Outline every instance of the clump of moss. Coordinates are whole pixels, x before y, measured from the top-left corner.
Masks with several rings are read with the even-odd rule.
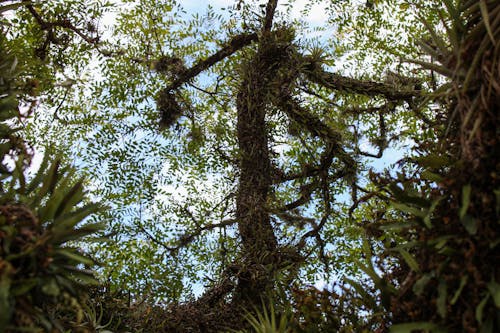
[[[157,100],[157,106],[160,113],[160,128],[163,129],[171,127],[179,118],[182,114],[182,110],[181,106],[178,102],[176,97],[174,93],[166,90],[161,91]]]
[[[172,56],[164,56],[157,60],[154,64],[154,68],[157,72],[170,75],[175,78],[181,75],[186,69],[184,62],[181,58],[179,58]]]

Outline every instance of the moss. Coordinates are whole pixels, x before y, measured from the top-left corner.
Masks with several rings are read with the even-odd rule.
[[[157,106],[160,113],[160,128],[163,129],[171,127],[179,118],[182,114],[182,109],[180,105],[177,101],[175,94],[171,92],[163,90],[160,94],[157,100]]]

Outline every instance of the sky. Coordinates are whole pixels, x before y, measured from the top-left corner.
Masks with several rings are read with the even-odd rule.
[[[314,27],[322,25],[327,21],[328,17],[324,4],[313,4],[310,11],[307,16],[304,17],[301,13],[310,1],[308,0],[296,0],[293,4],[291,16],[292,14],[292,19],[302,19]],[[226,8],[235,5],[238,0],[207,0],[203,1],[197,0],[181,0],[180,3],[187,13],[188,16],[192,15],[196,13],[200,14],[204,13],[209,5],[213,7],[215,10],[224,13],[221,8]],[[102,21],[106,25],[112,25],[116,17],[116,13],[108,13]],[[283,0],[279,1],[279,5],[278,9],[288,2]],[[119,0],[115,0],[116,4],[120,2]]]
[[[325,12],[324,4],[314,4],[309,14],[305,17],[302,16],[301,12],[305,7],[309,0],[298,0],[294,1],[292,13],[292,19],[299,18],[304,20],[314,26],[318,25],[322,25],[328,18],[326,10]],[[210,4],[216,8],[226,7],[234,5],[235,0],[207,0],[206,5]],[[185,0],[181,2],[185,8],[188,9],[202,8],[202,6],[199,6],[200,1],[194,0]],[[278,11],[280,6],[282,6],[288,2],[283,0],[278,2],[279,6]]]
[[[304,20],[312,26],[323,26],[327,21],[328,17],[324,5],[313,5],[307,16],[302,16],[302,12],[309,1],[305,0],[296,0],[292,8],[291,18]],[[205,13],[207,6],[211,5],[216,12],[228,13],[221,10],[221,8],[232,6],[237,2],[234,0],[209,0],[205,1],[193,0],[181,0],[180,2],[186,12],[186,19],[195,14],[201,14]],[[383,158],[375,161],[373,167],[380,170],[401,158],[401,152],[389,149]],[[112,26],[116,18],[116,13],[108,13],[102,21],[102,24]],[[316,287],[321,288],[326,286],[326,281],[320,280],[316,282]],[[36,154],[34,163],[36,169],[36,165],[39,165],[41,158],[41,154]],[[199,286],[195,286],[195,294],[200,294],[203,289]],[[182,188],[176,188],[177,192],[179,196],[182,196]],[[283,0],[279,3],[286,3],[287,1]],[[203,6],[199,4],[203,2]]]

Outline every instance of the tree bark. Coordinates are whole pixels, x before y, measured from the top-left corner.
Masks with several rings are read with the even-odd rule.
[[[272,183],[268,142],[268,134],[265,120],[270,86],[269,84],[277,70],[278,66],[272,53],[274,48],[264,42],[259,45],[259,49],[253,58],[245,65],[243,72],[243,78],[237,97],[237,132],[240,155],[240,177],[236,203],[237,207],[236,214],[243,247],[243,254],[242,268],[239,274],[237,297],[256,305],[260,305],[261,298],[273,284],[274,257],[277,247],[277,242],[267,209],[268,194]]]

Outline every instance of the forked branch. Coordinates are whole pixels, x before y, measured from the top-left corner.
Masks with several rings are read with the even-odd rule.
[[[67,19],[52,21],[48,21],[44,20],[40,14],[36,10],[32,5],[27,5],[26,7],[32,16],[34,17],[41,29],[48,32],[50,41],[58,45],[59,41],[56,40],[53,34],[53,29],[57,27],[63,28],[72,31],[78,35],[89,44],[95,44],[99,41],[99,37],[91,37],[85,34],[82,29],[78,28],[74,25]]]

